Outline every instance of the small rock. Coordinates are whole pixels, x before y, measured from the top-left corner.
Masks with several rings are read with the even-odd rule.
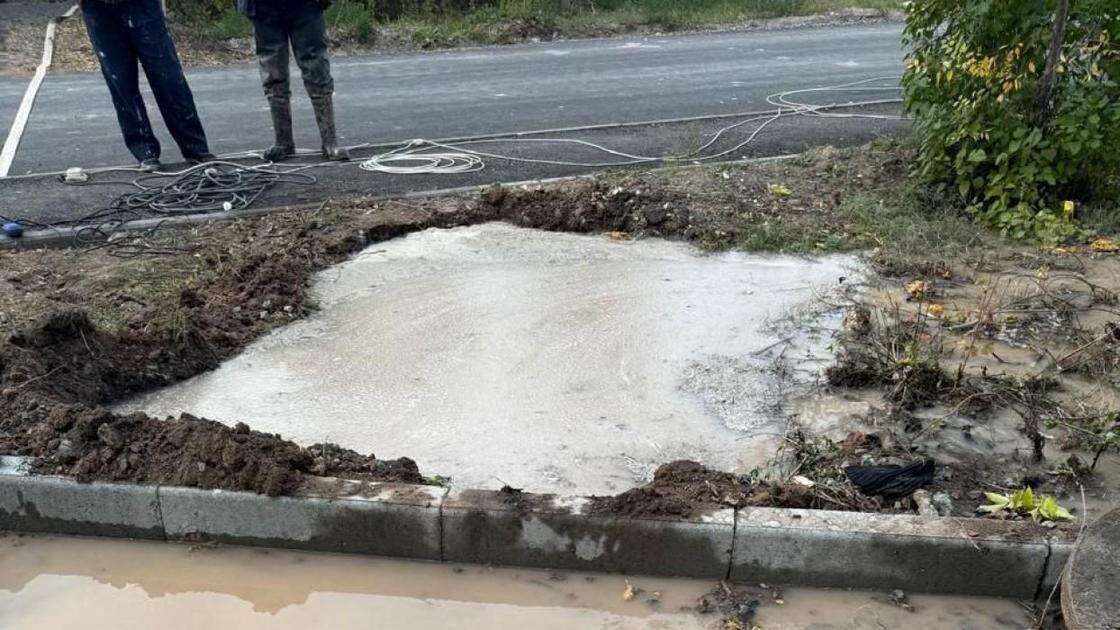
[[[646,208],[644,211],[645,218],[648,225],[655,226],[663,224],[667,219],[669,215],[669,204],[666,204],[662,207],[654,207]]]
[[[933,504],[928,491],[924,490],[918,490],[913,493],[912,498],[916,505],[919,515],[927,517],[936,517],[938,512]]]
[[[499,206],[506,198],[508,193],[507,189],[497,184],[496,184],[484,190],[482,194],[483,201],[492,206]]]
[[[930,501],[939,516],[946,517],[951,515],[953,510],[953,503],[950,495],[944,492],[938,492],[933,495]]]
[[[101,424],[97,430],[97,436],[100,441],[108,446],[116,448],[124,444],[124,439],[121,433],[108,424]]]
[[[62,462],[69,462],[76,458],[76,451],[72,441],[68,439],[62,439],[56,451],[56,455]]]
[[[910,602],[906,593],[900,589],[896,589],[891,592],[889,596],[890,602],[896,606],[908,611],[913,612],[914,609]]]

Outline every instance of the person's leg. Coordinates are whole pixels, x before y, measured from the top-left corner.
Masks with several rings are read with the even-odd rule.
[[[119,18],[121,5],[112,5],[93,0],[86,0],[82,5],[83,16],[92,46],[99,59],[102,72],[111,95],[125,143],[129,150],[138,161],[159,159],[161,147],[153,132],[139,87],[138,55],[129,38],[121,31],[127,23]]]
[[[266,151],[263,156],[268,161],[281,161],[295,154],[291,105],[290,71],[289,64],[290,55],[289,34],[283,25],[269,19],[253,19],[256,50],[260,67],[260,75],[266,98],[269,104],[273,124],[275,140],[273,146]]]
[[[333,160],[349,160],[348,152],[338,146],[333,102],[334,84],[331,72],[326,35],[326,25],[322,10],[317,10],[293,26],[291,32],[292,45],[297,62],[301,70],[306,90],[312,102],[322,141],[323,156]]]
[[[129,36],[135,47],[167,127],[187,160],[211,157],[207,139],[197,110],[192,92],[184,75],[180,61],[169,31],[160,0],[132,0],[119,5],[128,15]]]

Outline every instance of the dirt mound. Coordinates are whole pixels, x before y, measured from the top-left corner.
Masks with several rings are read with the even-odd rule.
[[[614,497],[593,497],[590,510],[594,513],[606,513],[618,515],[687,517],[697,513],[744,504],[751,487],[736,475],[711,470],[697,462],[682,460],[666,464],[657,469],[653,480],[647,485],[632,489]]]
[[[373,455],[363,455],[355,451],[332,444],[316,444],[307,449],[316,456],[311,473],[322,476],[336,476],[351,479],[370,479],[403,483],[423,484],[426,480],[420,473],[416,462],[409,458],[402,458],[395,460],[379,460]]]
[[[187,415],[175,420],[158,421],[139,413],[122,417],[100,408],[67,407],[59,405],[50,410],[46,422],[36,423],[26,435],[21,454],[40,455],[34,467],[39,473],[70,475],[82,481],[102,480],[208,488],[246,490],[275,496],[295,490],[302,472],[310,471],[314,460],[310,452],[275,435],[253,432],[243,424],[232,427]]]

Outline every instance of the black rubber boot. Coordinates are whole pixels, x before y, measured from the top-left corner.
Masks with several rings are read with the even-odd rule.
[[[263,153],[263,157],[266,161],[275,162],[283,161],[295,154],[295,146],[293,134],[293,125],[290,99],[280,98],[270,98],[269,102],[275,137],[275,144]]]
[[[345,161],[350,159],[350,155],[346,149],[338,146],[332,95],[312,96],[312,102],[322,141],[322,150],[324,158],[334,161]]]

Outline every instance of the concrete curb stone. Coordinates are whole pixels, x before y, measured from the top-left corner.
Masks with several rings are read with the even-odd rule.
[[[724,579],[731,554],[734,529],[734,510],[726,509],[688,520],[635,518],[588,514],[585,499],[569,499],[538,495],[521,495],[520,501],[511,501],[509,495],[498,492],[470,490],[452,494],[443,504],[445,560],[451,562],[509,565],[587,571]]]
[[[209,491],[186,488],[160,487],[159,498],[168,540],[203,540],[242,545],[377,555],[439,561],[441,557],[440,504],[446,491],[436,487],[389,484],[377,484],[365,487],[373,492],[335,498],[311,497],[269,497],[243,492]]]
[[[163,540],[165,536],[155,487],[95,483],[84,485],[62,478],[0,475],[0,529],[28,532]]]
[[[985,520],[766,508],[724,509],[687,519],[634,518],[589,513],[587,499],[476,490],[452,491],[440,487],[336,480],[326,481],[299,496],[275,498],[241,492],[77,482],[66,478],[30,476],[11,458],[0,458],[0,530],[182,541],[212,541],[241,545],[387,556],[436,561],[716,579],[812,586],[1033,598],[1049,595],[1073,548],[1060,531],[1045,538],[1029,525]]]
[[[966,593],[976,595],[1033,598],[1046,572],[1050,545],[1046,540],[1025,542],[1013,540],[1017,529],[1012,523],[979,520],[812,510],[782,510],[747,508],[739,511],[731,576],[732,581],[751,582],[796,583],[809,586],[845,586],[852,588],[887,590],[899,588],[927,593]]]

